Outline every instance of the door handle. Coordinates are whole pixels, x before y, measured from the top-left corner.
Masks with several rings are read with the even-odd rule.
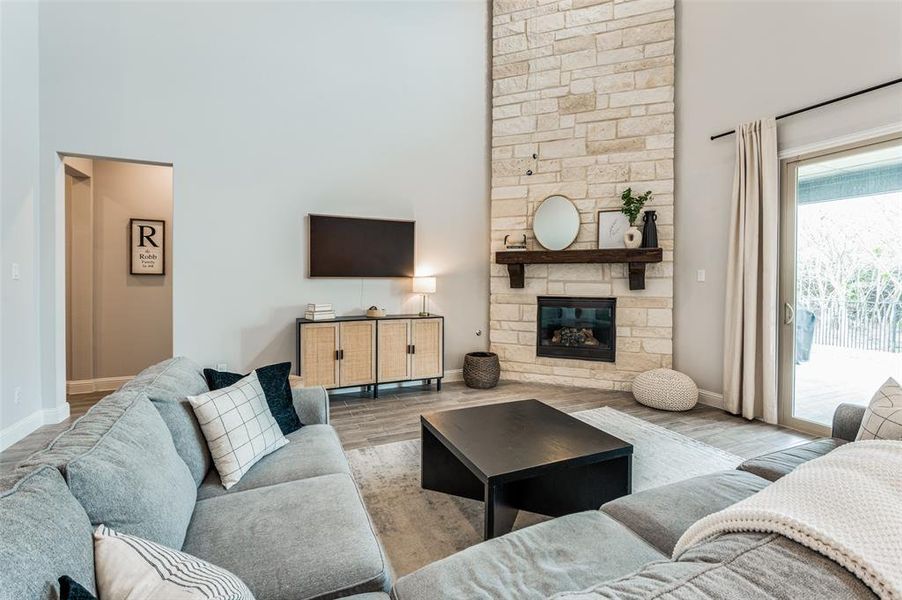
[[[786,302],[784,305],[784,318],[783,320],[785,325],[789,325],[793,323],[794,319],[794,308],[790,303]]]

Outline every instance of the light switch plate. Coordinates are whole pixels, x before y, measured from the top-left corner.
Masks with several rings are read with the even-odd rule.
[[[17,263],[12,263],[11,268],[11,278],[14,280],[18,280],[21,278],[19,264]]]
[[[706,272],[704,269],[701,269],[697,270],[697,281],[700,282],[705,282],[706,278]]]

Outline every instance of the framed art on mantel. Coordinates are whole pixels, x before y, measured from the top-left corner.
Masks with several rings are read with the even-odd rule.
[[[130,275],[165,275],[165,220],[139,219],[131,218],[130,223]]]
[[[618,209],[610,209],[606,210],[599,210],[597,214],[597,229],[598,249],[619,248],[625,248],[624,233],[629,227],[629,223],[627,217]]]

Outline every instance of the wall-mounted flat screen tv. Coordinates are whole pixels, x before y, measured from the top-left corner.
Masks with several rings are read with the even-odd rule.
[[[407,221],[316,215],[309,215],[309,277],[414,277],[415,230],[415,221]]]

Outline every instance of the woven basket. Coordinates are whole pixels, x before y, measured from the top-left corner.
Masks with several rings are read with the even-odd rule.
[[[479,389],[488,389],[496,386],[500,376],[500,363],[497,354],[489,352],[473,352],[465,355],[463,367],[463,377],[465,384],[469,387]]]

